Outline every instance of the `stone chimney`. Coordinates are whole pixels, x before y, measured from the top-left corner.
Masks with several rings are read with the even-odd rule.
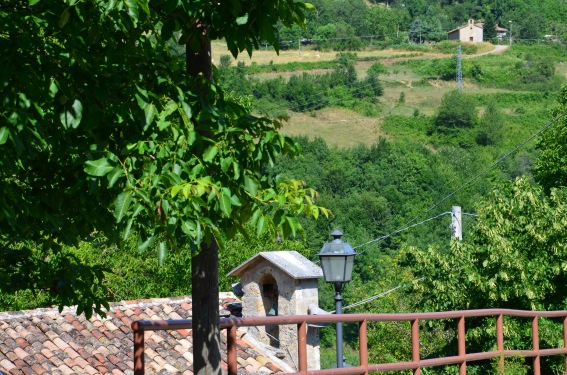
[[[286,316],[293,315],[307,315],[309,304],[318,304],[318,298],[317,279],[323,277],[322,269],[296,251],[275,251],[271,252],[260,252],[230,272],[228,276],[240,277],[243,292],[242,303],[242,317]],[[255,327],[249,331],[259,342],[272,347],[276,355],[289,365],[297,370],[297,327],[293,325]],[[308,327],[307,340],[308,370],[315,370],[320,369],[319,337],[319,329],[314,327]]]

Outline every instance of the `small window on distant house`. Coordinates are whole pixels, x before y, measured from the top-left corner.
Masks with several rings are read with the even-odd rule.
[[[470,41],[472,42],[473,41],[473,37],[470,37]]]

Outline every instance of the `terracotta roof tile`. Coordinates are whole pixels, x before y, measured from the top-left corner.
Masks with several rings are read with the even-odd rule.
[[[133,321],[145,319],[190,319],[192,305],[190,297],[175,297],[171,298],[150,299],[112,303],[105,319],[95,315],[89,320],[75,314],[74,309],[66,308],[60,314],[56,308],[51,308],[13,312],[0,312],[0,372],[13,375],[30,374],[47,374],[62,375],[133,374],[133,333],[130,326]],[[176,331],[166,331],[146,332],[145,339],[146,374],[176,374],[193,375],[192,330],[183,329]],[[260,354],[256,348],[245,339],[244,333],[238,331],[237,335],[239,372],[272,373],[281,371],[276,359]],[[234,295],[227,293],[220,302],[226,308],[226,303],[235,301]],[[227,370],[226,353],[223,352],[222,370]],[[226,348],[226,335],[224,331],[221,339],[223,348]]]

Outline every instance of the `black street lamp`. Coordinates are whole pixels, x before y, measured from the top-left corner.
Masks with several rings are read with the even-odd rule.
[[[335,314],[342,314],[342,299],[341,292],[345,283],[351,280],[352,276],[352,271],[354,263],[354,259],[357,254],[350,244],[341,240],[343,233],[336,229],[331,235],[333,236],[333,241],[329,243],[325,243],[321,251],[318,255],[320,259],[325,281],[329,283],[333,283],[335,290]],[[336,335],[337,345],[336,349],[337,355],[337,368],[344,367],[343,352],[343,337],[342,322],[336,322]]]

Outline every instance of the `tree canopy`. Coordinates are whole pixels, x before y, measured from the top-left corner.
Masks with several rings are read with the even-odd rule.
[[[59,305],[78,304],[78,313],[102,313],[101,306],[107,306],[100,267],[82,267],[78,273],[63,259],[47,273],[40,268],[22,279],[33,250],[40,246],[39,259],[54,261],[65,256],[60,250],[63,244],[75,245],[97,234],[119,245],[135,234],[139,238],[138,249],[142,254],[153,249],[162,262],[171,248],[183,247],[196,254],[206,249],[216,255],[216,244],[242,230],[249,221],[257,234],[276,229],[285,237],[303,231],[295,215],[301,213],[315,217],[328,211],[314,204],[315,192],[294,179],[268,179],[261,169],[283,153],[298,154],[295,142],[279,133],[280,121],[251,115],[248,107],[225,97],[222,89],[211,80],[210,40],[224,38],[234,57],[245,49],[250,55],[262,40],[278,46],[276,25],[303,24],[309,4],[287,0],[218,3],[170,1],[65,1],[54,4],[39,0],[3,2],[0,12],[0,67],[0,94],[2,101],[0,116],[0,185],[5,199],[0,203],[1,250],[10,261],[3,264],[3,287],[47,288],[60,297]],[[216,305],[217,263],[198,269],[205,276],[202,297]],[[203,329],[218,337],[218,321]],[[213,361],[220,342],[217,337],[210,346]],[[181,58],[177,44],[186,44],[186,59]],[[213,371],[220,371],[219,363],[211,363]]]

